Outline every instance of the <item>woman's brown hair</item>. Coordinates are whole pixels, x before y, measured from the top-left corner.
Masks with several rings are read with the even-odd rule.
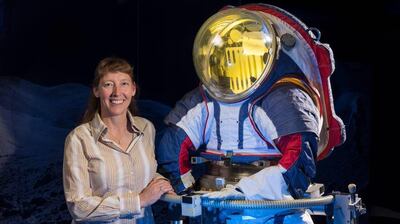
[[[125,60],[121,58],[115,57],[108,57],[101,60],[98,64],[96,68],[94,78],[92,82],[92,88],[97,88],[102,77],[109,73],[119,72],[128,74],[131,78],[132,83],[134,83],[133,71],[133,67]],[[82,124],[91,121],[94,117],[96,113],[99,109],[100,101],[99,103],[99,98],[96,97],[91,89],[89,98],[86,110],[81,121]],[[128,109],[134,116],[137,110],[136,107],[136,103],[134,99],[132,99]]]

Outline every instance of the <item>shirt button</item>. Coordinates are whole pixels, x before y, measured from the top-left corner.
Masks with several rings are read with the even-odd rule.
[[[133,193],[130,189],[128,192],[128,193],[132,194]]]

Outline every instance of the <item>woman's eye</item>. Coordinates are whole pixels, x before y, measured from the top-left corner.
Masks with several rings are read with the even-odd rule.
[[[104,83],[103,86],[106,87],[112,87],[113,85],[113,83]]]
[[[129,84],[129,82],[123,82],[122,85],[124,86],[128,86]]]

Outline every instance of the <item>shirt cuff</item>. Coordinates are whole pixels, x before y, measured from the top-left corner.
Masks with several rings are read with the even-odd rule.
[[[140,198],[138,194],[134,192],[130,191],[126,193],[119,197],[120,201],[121,214],[122,216],[129,215],[137,215],[141,213]]]
[[[159,179],[163,179],[167,181],[169,181],[167,178],[158,173],[155,173],[153,180],[154,178],[154,180]]]

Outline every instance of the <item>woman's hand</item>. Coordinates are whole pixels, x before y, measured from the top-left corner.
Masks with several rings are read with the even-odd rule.
[[[158,200],[159,200],[161,196],[165,193],[171,193],[175,194],[173,189],[171,185],[168,180],[162,179],[153,179],[148,185],[139,195],[141,208],[143,208],[153,204],[154,203]]]

